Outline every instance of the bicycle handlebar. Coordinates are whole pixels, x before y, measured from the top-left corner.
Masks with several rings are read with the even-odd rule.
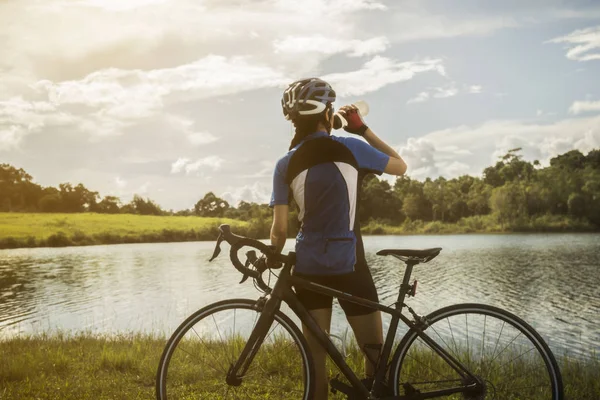
[[[250,253],[247,253],[248,261],[245,266],[239,259],[238,253],[241,248],[246,247],[255,248],[265,255],[268,259],[278,261],[286,264],[290,263],[291,259],[289,255],[284,255],[276,252],[274,248],[257,240],[237,235],[231,232],[230,225],[223,224],[218,227],[220,232],[213,255],[209,261],[213,260],[221,253],[220,245],[222,241],[226,241],[230,246],[230,259],[236,269],[245,276],[240,283],[244,282],[249,277],[254,278],[258,283],[259,287],[266,291],[272,290],[262,279],[262,273],[265,270],[252,269],[248,267],[249,263],[255,261],[250,259]]]

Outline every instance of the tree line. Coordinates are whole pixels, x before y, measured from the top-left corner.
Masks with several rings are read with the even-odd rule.
[[[538,161],[530,162],[523,160],[519,148],[511,150],[497,161],[495,165],[485,168],[481,177],[466,175],[451,179],[440,178],[421,181],[405,177],[398,178],[393,185],[370,174],[365,178],[361,192],[360,222],[364,224],[374,222],[386,225],[400,225],[414,221],[455,223],[465,218],[480,216],[491,216],[505,227],[540,216],[549,215],[567,216],[600,227],[600,150],[592,150],[586,155],[575,149],[551,159],[548,167],[542,167]],[[222,217],[253,221],[258,231],[262,232],[270,222],[272,212],[267,205],[241,201],[236,208],[210,191],[191,209],[168,212],[150,199],[135,194],[131,202],[123,204],[117,196],[102,196],[80,184],[61,183],[56,187],[43,187],[37,184],[27,172],[7,164],[0,164],[0,212],[68,212],[126,213],[148,215],[194,215],[206,217]],[[297,228],[297,210],[292,206],[290,215],[291,231]]]

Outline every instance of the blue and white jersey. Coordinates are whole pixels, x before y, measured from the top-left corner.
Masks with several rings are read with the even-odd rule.
[[[299,218],[301,228],[296,239],[296,271],[307,274],[332,275],[353,272],[356,261],[356,237],[353,229],[356,217],[356,207],[358,191],[358,171],[363,170],[379,174],[383,172],[390,157],[357,138],[331,136],[324,132],[317,132],[310,135],[278,161],[275,169],[273,181],[273,191],[270,206],[289,204],[291,195],[299,206]]]

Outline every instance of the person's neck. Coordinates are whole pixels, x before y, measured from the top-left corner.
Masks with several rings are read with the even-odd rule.
[[[317,127],[316,133],[317,132],[324,132],[328,134],[330,134],[331,133],[327,131],[327,127],[323,126],[325,125],[319,124]]]

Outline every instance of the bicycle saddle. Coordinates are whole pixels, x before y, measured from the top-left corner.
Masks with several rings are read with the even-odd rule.
[[[403,261],[406,261],[410,259],[416,259],[420,263],[425,263],[432,260],[441,252],[442,248],[432,248],[428,249],[421,250],[399,249],[387,249],[381,250],[375,254],[383,256],[391,255]]]

